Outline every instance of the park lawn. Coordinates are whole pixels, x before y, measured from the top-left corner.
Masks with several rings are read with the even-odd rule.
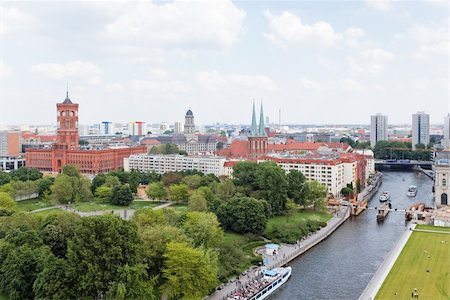
[[[81,202],[79,203],[71,204],[68,206],[81,212],[106,211],[104,210],[121,210],[129,208],[127,206],[123,206],[110,204],[105,204],[93,202]]]
[[[427,225],[416,225],[416,228],[414,229],[428,230],[435,231],[439,231],[450,232],[450,227],[433,226]]]
[[[178,211],[187,211],[188,207],[187,203],[173,203],[173,204],[168,207],[168,208],[172,208]]]
[[[300,210],[289,216],[284,215],[282,216],[276,216],[269,219],[267,224],[266,229],[270,229],[274,225],[280,225],[288,223],[296,223],[302,221],[313,220],[326,222],[331,219],[332,215],[325,211]]]
[[[30,213],[34,216],[40,216],[45,217],[51,215],[60,214],[65,212],[65,211],[59,208],[51,208],[51,209]]]
[[[167,202],[161,201],[133,201],[128,208],[133,209],[149,208],[153,208],[155,207],[163,204]]]
[[[36,198],[27,200],[20,201],[16,201],[16,206],[19,211],[25,211],[23,212],[31,211],[42,208],[53,206],[53,204],[44,201],[40,198]]]
[[[413,232],[377,294],[376,299],[404,299],[411,298],[412,291],[417,288],[419,295],[419,299],[450,299],[450,234],[422,232]],[[418,229],[440,230],[443,227],[436,227],[428,226],[424,228],[418,225]]]

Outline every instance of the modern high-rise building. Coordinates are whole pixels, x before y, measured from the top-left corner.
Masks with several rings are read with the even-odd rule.
[[[175,122],[174,127],[174,132],[175,134],[182,133],[183,131],[183,124],[180,122]]]
[[[113,134],[113,126],[112,122],[106,121],[101,122],[100,133],[104,135],[108,135]]]
[[[145,122],[139,121],[133,121],[128,124],[128,134],[134,136],[141,136],[146,134],[146,127]]]
[[[419,144],[428,145],[430,141],[430,137],[429,132],[430,128],[429,115],[422,111],[412,115],[412,149],[415,150],[417,145]]]
[[[388,140],[388,117],[379,113],[375,114],[377,115],[372,115],[371,118],[370,140],[370,142],[371,148],[375,147],[376,143],[380,141],[383,141]]]
[[[449,140],[450,138],[450,114],[446,114],[448,115],[444,117],[444,139]]]

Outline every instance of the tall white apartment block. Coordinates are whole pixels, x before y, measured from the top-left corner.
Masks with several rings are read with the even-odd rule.
[[[380,141],[388,140],[388,117],[379,113],[371,116],[370,138],[370,144],[372,148],[375,147],[376,143]]]
[[[444,139],[449,140],[450,138],[450,114],[446,114],[448,115],[444,117]]]
[[[412,149],[415,150],[417,144],[422,144],[426,146],[430,141],[430,134],[429,136],[430,126],[429,115],[424,112],[419,112],[417,113],[412,115]]]

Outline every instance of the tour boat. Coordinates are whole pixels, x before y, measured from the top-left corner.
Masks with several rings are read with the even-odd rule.
[[[387,203],[383,203],[377,210],[377,221],[383,221],[386,217],[389,212],[389,211],[391,208],[391,203],[389,202]]]
[[[390,198],[390,193],[388,191],[384,191],[379,197],[379,200],[382,202],[388,201]]]
[[[259,300],[266,299],[280,287],[290,278],[292,269],[291,267],[281,267],[263,271],[263,277],[253,280],[235,292],[231,295],[227,297],[227,300]]]
[[[417,193],[417,186],[412,185],[408,188],[407,195],[407,196],[411,197],[415,197]]]

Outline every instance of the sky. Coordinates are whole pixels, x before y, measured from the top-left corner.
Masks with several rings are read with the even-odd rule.
[[[71,100],[80,104],[80,125],[109,121],[126,123],[135,120],[151,123],[183,121],[186,109],[193,109],[196,124],[227,123],[251,123],[252,102],[263,102],[265,114],[277,124],[280,109],[283,124],[369,124],[371,114],[380,113],[388,115],[390,124],[411,124],[411,115],[418,111],[430,112],[432,124],[443,123],[443,118],[449,111],[449,50],[449,1],[165,1],[122,2],[118,1],[19,1],[7,2],[0,0],[0,124],[50,124],[56,121],[56,103],[64,101],[67,84]]]

